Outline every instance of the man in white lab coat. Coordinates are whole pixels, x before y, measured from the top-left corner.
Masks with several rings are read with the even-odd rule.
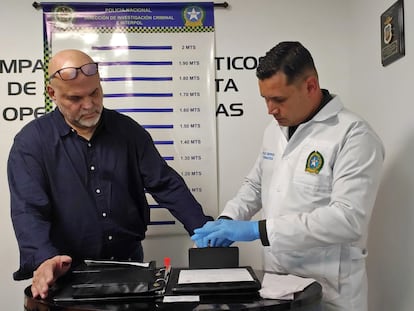
[[[192,237],[198,247],[215,246],[228,246],[235,241],[251,241],[260,238],[264,248],[264,270],[292,274],[316,279],[323,286],[323,305],[326,310],[367,311],[367,283],[365,266],[367,231],[379,184],[384,156],[383,144],[369,125],[362,119],[345,108],[338,97],[319,87],[317,71],[310,52],[298,42],[281,42],[260,59],[256,74],[261,95],[265,101],[269,112],[275,119],[265,130],[261,149],[255,164],[235,197],[227,203],[218,220],[211,222],[196,230]],[[261,221],[249,220],[261,209],[263,217]]]

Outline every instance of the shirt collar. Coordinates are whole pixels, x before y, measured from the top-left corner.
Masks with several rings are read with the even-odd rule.
[[[308,119],[301,123],[304,123],[312,119],[327,105],[329,101],[331,101],[333,97],[329,92],[329,91],[325,89],[321,89],[322,93],[322,98],[320,103],[317,109],[312,115],[308,117]]]
[[[51,113],[53,121],[57,129],[60,136],[63,137],[70,134],[72,129],[66,122],[62,114],[58,108],[57,106]]]

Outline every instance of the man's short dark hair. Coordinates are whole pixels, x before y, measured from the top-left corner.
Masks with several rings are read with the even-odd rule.
[[[309,51],[299,42],[285,41],[286,42],[281,42],[267,52],[265,56],[259,58],[259,64],[256,71],[257,78],[261,80],[269,78],[278,72],[281,72],[285,74],[287,78],[287,84],[290,84],[300,77],[307,73],[308,71],[312,71],[316,73],[316,71],[313,59]]]

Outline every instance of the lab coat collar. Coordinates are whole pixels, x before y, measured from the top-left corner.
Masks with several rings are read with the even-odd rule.
[[[326,120],[337,115],[344,107],[338,95],[332,94],[333,98],[310,120],[316,122],[321,122]]]
[[[315,122],[323,122],[331,118],[334,118],[344,107],[341,101],[337,95],[332,94],[333,98],[310,120],[306,122],[299,125],[294,135],[289,139],[287,137],[287,128],[281,128],[281,130],[284,134],[286,141],[283,142],[286,146],[283,155],[288,155],[292,150],[296,148],[304,138],[304,136],[298,133],[303,131],[310,126]]]

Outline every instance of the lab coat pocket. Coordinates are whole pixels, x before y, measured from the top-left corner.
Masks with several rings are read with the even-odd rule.
[[[332,188],[332,178],[329,174],[328,176],[312,174],[304,171],[303,172],[297,173],[294,177],[293,181],[297,189],[312,194],[319,192],[327,193],[331,192]]]
[[[287,272],[293,274],[300,276],[313,278],[318,281],[322,285],[324,293],[329,299],[333,299],[339,296],[340,284],[339,286],[340,270],[340,258],[341,250],[339,245],[335,245],[328,247],[319,247],[301,251],[291,251],[278,254],[278,258],[280,263]]]

